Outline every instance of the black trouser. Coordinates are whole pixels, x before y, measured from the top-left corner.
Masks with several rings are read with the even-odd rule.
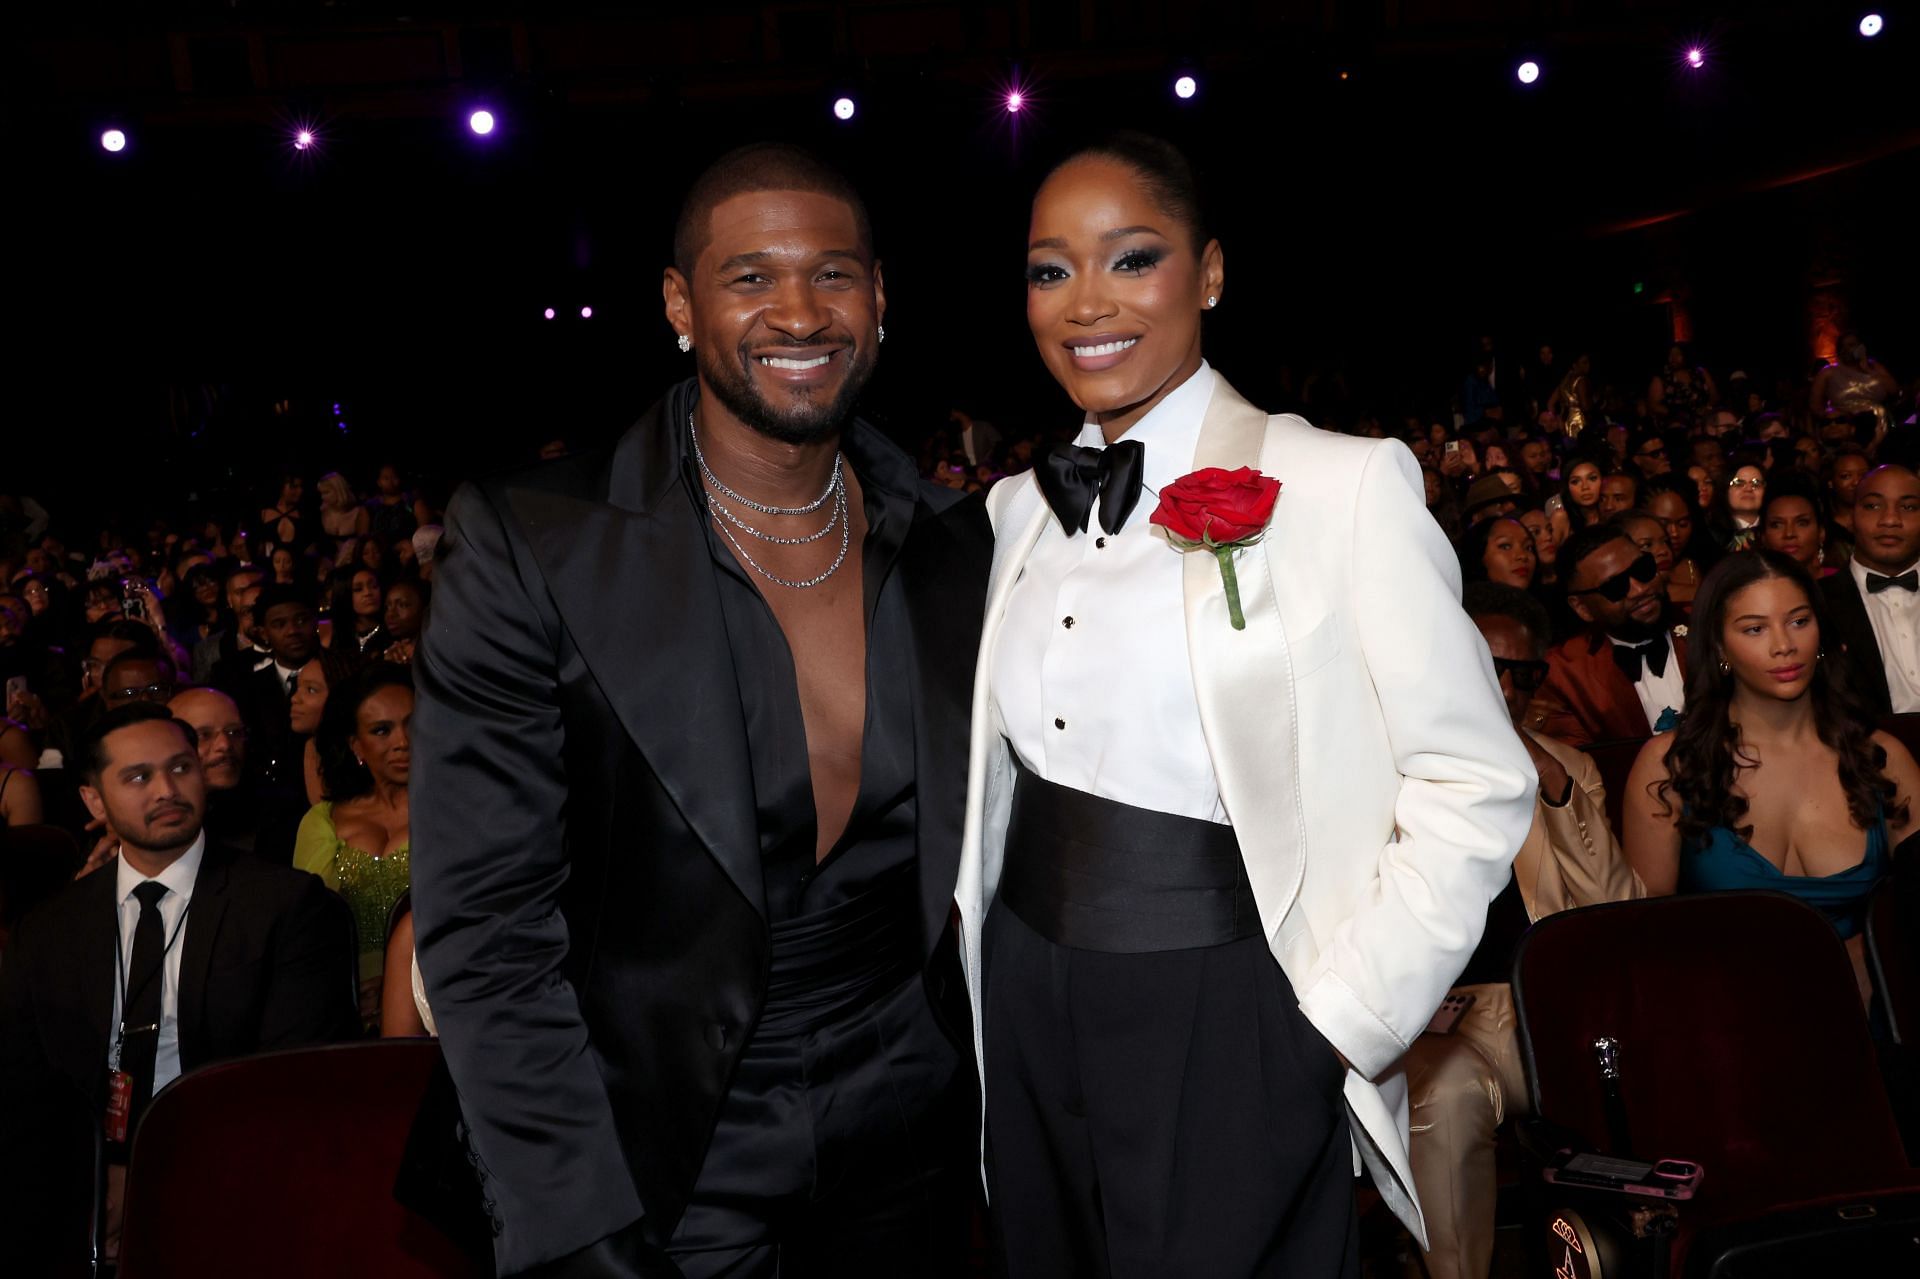
[[[1351,1156],[1339,1060],[1303,1015],[1257,924],[1244,918],[1251,895],[1233,849],[1230,828],[1150,814],[1020,777],[1001,896],[986,921],[984,1033],[990,1200],[1010,1279],[1067,1279],[1072,1276],[1316,1279],[1359,1273]],[[1130,928],[1125,900],[1142,892],[1160,900],[1140,903],[1146,926]],[[1215,944],[1160,949],[1182,931]],[[1098,910],[1057,910],[1061,898],[1100,903]],[[1045,933],[1068,934],[1081,945],[1063,945]],[[1143,936],[1154,948],[1130,949]]]
[[[773,972],[767,1008],[739,1064],[686,1212],[668,1249],[686,1279],[786,1279],[958,1275],[967,1258],[976,1163],[974,1094],[959,1054],[935,1022],[921,976],[910,879],[906,897],[864,912],[858,903],[775,928]]]

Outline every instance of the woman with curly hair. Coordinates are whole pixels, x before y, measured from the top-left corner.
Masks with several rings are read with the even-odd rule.
[[[362,1018],[369,1030],[378,1031],[389,920],[396,904],[409,887],[410,845],[410,725],[414,703],[413,683],[407,668],[378,663],[329,693],[319,731],[321,765],[329,799],[313,806],[302,823],[295,846],[294,867],[317,874],[346,900],[353,911],[359,939]]]
[[[1845,664],[1821,649],[1827,622],[1824,599],[1803,567],[1777,552],[1761,549],[1727,558],[1706,576],[1695,601],[1685,711],[1676,729],[1651,737],[1636,761],[1626,788],[1623,839],[1629,861],[1652,895],[1759,888],[1788,893],[1824,912],[1847,943],[1865,999],[1868,989],[1860,935],[1870,894],[1891,868],[1891,848],[1914,829],[1913,801],[1920,790],[1920,766],[1896,737],[1873,730],[1873,716],[1849,684]]]

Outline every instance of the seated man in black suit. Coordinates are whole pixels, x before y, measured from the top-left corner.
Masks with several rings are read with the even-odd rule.
[[[1879,714],[1920,712],[1920,476],[1906,466],[1888,463],[1868,473],[1856,486],[1853,519],[1854,549],[1847,567],[1820,582],[1828,601],[1834,635],[1821,637],[1830,656],[1839,648],[1855,687]]]
[[[0,971],[0,1214],[0,1247],[22,1275],[48,1273],[86,1252],[96,1131],[105,1133],[107,1160],[121,1162],[150,1096],[180,1074],[219,1059],[354,1037],[360,1029],[354,999],[355,947],[347,907],[315,877],[237,854],[205,837],[206,784],[193,732],[161,706],[139,703],[111,711],[83,738],[78,751],[82,799],[119,839],[119,856],[29,915],[12,938]],[[118,1205],[110,1189],[109,1232]]]

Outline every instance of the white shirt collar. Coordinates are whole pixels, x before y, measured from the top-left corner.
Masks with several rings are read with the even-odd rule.
[[[289,668],[279,663],[276,658],[272,663],[274,669],[280,678],[282,684],[284,685],[287,679],[298,676],[298,668]]]
[[[1867,594],[1867,574],[1883,575],[1876,570],[1870,569],[1856,558],[1851,558],[1849,564],[1856,586],[1864,599]],[[1909,571],[1920,569],[1920,559],[1905,567],[1885,576],[1897,577]]]
[[[1218,378],[1204,359],[1195,373],[1168,394],[1124,434],[1123,439],[1139,441],[1146,445],[1143,474],[1145,486],[1155,491],[1191,472],[1200,433]],[[1087,421],[1075,443],[1084,447],[1105,447],[1106,441],[1097,422]]]
[[[116,906],[124,907],[136,887],[151,878],[164,884],[170,892],[190,901],[206,846],[206,836],[203,829],[187,851],[156,876],[146,877],[134,868],[124,856],[117,858]]]

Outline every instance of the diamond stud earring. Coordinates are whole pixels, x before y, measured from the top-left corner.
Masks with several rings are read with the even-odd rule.
[[[1211,294],[1207,300],[1207,306],[1210,308],[1216,307],[1218,300],[1217,296],[1211,296]]]
[[[688,335],[682,334],[677,337],[677,345],[679,350],[683,353],[691,352],[692,346],[692,340]]]
[[[884,343],[886,336],[886,331],[884,325],[882,324],[877,327],[877,338],[878,342]]]

